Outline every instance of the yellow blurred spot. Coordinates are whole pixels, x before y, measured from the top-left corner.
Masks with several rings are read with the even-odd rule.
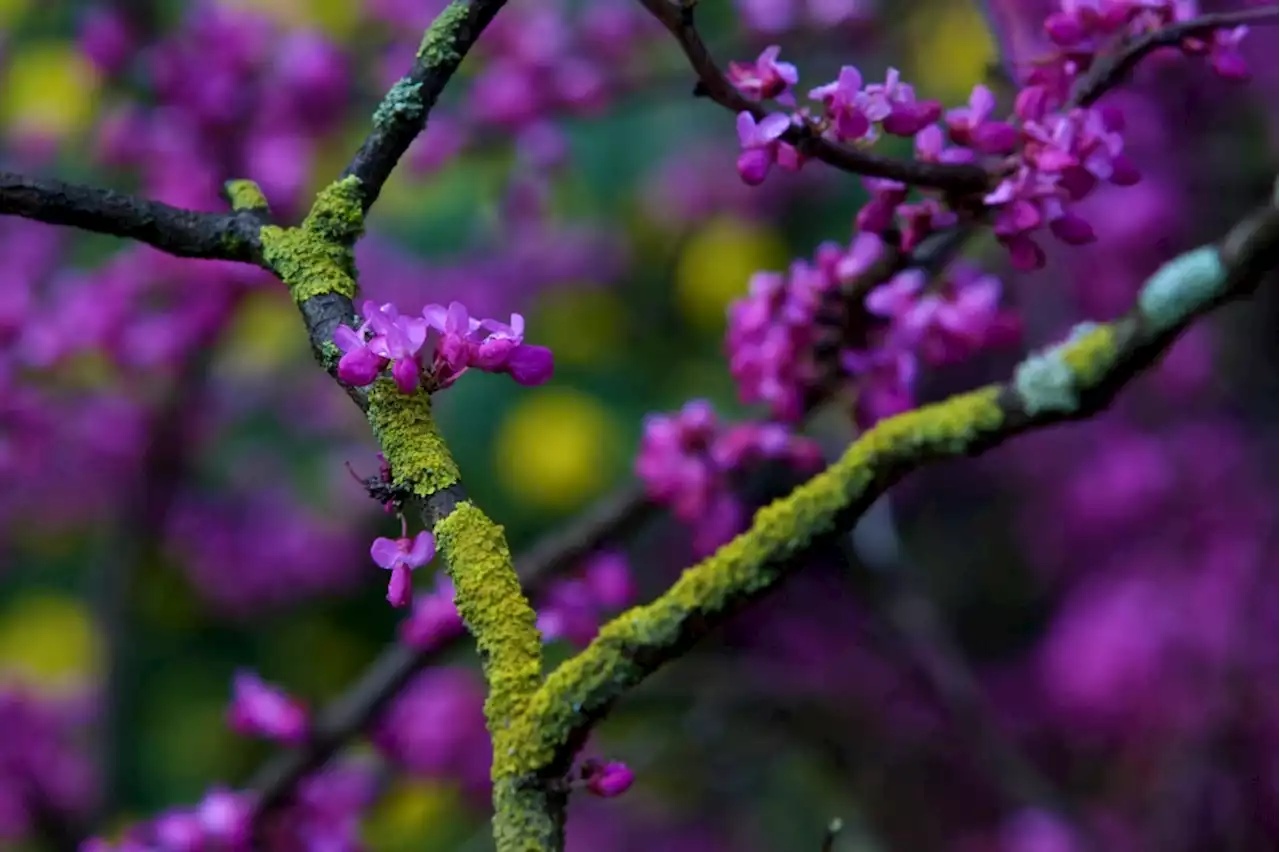
[[[224,348],[226,362],[235,372],[243,374],[263,374],[278,366],[307,356],[308,350],[305,335],[298,334],[299,322],[297,311],[292,303],[271,288],[248,295],[239,309]]]
[[[924,96],[940,99],[948,107],[965,103],[974,84],[984,81],[988,75],[988,69],[997,57],[995,44],[988,26],[973,2],[946,2],[930,5],[927,12],[914,15],[907,24],[911,37],[906,40],[912,50],[912,66],[910,79]]]
[[[354,31],[359,20],[360,5],[349,0],[310,0],[309,5],[311,22],[332,36],[344,36]]]
[[[55,137],[71,135],[84,129],[92,118],[98,81],[92,65],[72,45],[61,42],[38,42],[14,49],[0,92],[0,120],[16,132]]]
[[[564,510],[578,506],[605,484],[610,455],[617,435],[616,427],[603,407],[590,397],[563,389],[553,389],[535,393],[519,404],[507,415],[499,430],[496,449],[497,462],[507,489],[520,500],[540,508]]]
[[[222,0],[231,7],[256,12],[284,27],[293,28],[317,28],[333,36],[341,36],[352,32],[355,27],[359,5],[348,0]]]
[[[29,5],[29,0],[0,0],[0,29],[8,29],[18,21],[19,21],[26,11]]]
[[[434,825],[453,820],[462,806],[457,793],[450,787],[440,783],[404,781],[392,788],[373,809],[364,821],[362,834],[372,852],[394,852],[411,847],[420,848],[422,835]]]
[[[537,338],[553,350],[557,363],[574,364],[594,364],[618,354],[618,342],[624,325],[623,306],[615,294],[586,285],[547,293],[542,296],[536,320]]]
[[[758,270],[782,268],[787,262],[787,248],[780,238],[770,229],[731,217],[723,216],[714,219],[691,237],[681,253],[676,272],[676,293],[680,309],[690,321],[706,330],[717,330],[723,327],[726,307],[730,301],[745,294],[749,277]]]
[[[53,683],[81,680],[96,673],[100,667],[100,645],[95,627],[86,608],[78,600],[58,595],[40,595],[20,598],[10,603],[0,618],[0,669],[16,671],[38,682]]]

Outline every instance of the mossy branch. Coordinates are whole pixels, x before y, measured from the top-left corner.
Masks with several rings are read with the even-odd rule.
[[[806,549],[847,529],[885,490],[908,473],[934,460],[977,454],[1025,431],[1090,416],[1105,407],[1125,383],[1151,364],[1194,319],[1226,301],[1249,294],[1276,263],[1278,222],[1276,198],[1240,223],[1217,245],[1202,247],[1168,262],[1150,278],[1133,310],[1111,324],[1079,326],[1068,341],[1024,360],[1009,383],[992,385],[882,421],[856,441],[837,462],[789,495],[758,511],[751,528],[700,563],[686,570],[676,584],[654,602],[625,612],[604,626],[589,647],[554,671],[531,699],[528,711],[518,719],[517,751],[495,754],[495,776],[534,778],[565,761],[591,726],[620,697],[708,631],[781,582],[798,567]]]

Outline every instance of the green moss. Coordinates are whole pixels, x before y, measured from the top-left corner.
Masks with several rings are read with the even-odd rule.
[[[462,57],[457,45],[462,27],[466,26],[469,10],[468,4],[462,0],[453,0],[436,18],[425,33],[417,53],[418,58],[427,68],[435,68],[460,62]]]
[[[376,127],[383,128],[400,119],[413,120],[422,116],[424,112],[422,100],[420,95],[422,86],[421,82],[415,82],[404,76],[392,86],[375,111],[373,120]]]
[[[460,614],[475,638],[484,664],[489,690],[485,711],[496,752],[504,746],[512,718],[516,716],[524,699],[539,686],[541,678],[541,637],[535,625],[535,614],[522,591],[502,528],[471,503],[464,501],[435,526],[438,549],[445,558],[456,590],[455,599]]]
[[[651,604],[629,610],[605,625],[588,648],[558,668],[529,700],[528,708],[512,725],[508,749],[495,749],[494,777],[532,775],[550,764],[570,736],[623,692],[640,681],[666,653],[677,647],[683,630],[691,623],[728,612],[735,601],[776,584],[789,569],[787,558],[808,547],[817,537],[833,531],[842,514],[860,501],[869,502],[878,492],[877,483],[888,481],[892,472],[934,457],[960,454],[1002,427],[1005,416],[998,403],[1000,387],[992,386],[883,421],[848,449],[841,459],[787,496],[758,511],[751,528],[704,561],[686,570],[672,588]]]
[[[234,210],[268,210],[268,203],[260,187],[254,181],[243,179],[237,179],[226,182],[225,187],[226,194]]]
[[[422,498],[460,482],[460,475],[457,466],[432,418],[429,395],[420,389],[413,394],[402,394],[391,379],[384,377],[377,380],[368,392],[368,418],[375,436],[392,471],[394,486]]]

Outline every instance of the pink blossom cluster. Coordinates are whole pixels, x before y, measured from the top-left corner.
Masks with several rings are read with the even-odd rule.
[[[796,260],[787,272],[758,272],[749,280],[749,294],[729,306],[726,342],[730,369],[744,403],[765,403],[773,417],[788,424],[798,422],[816,399],[850,386],[857,396],[857,421],[863,426],[912,407],[919,362],[938,367],[963,361],[985,347],[1017,340],[1017,317],[1000,307],[1001,287],[999,280],[963,263],[954,264],[934,282],[920,269],[907,269],[869,292],[857,313],[841,307],[848,291],[882,256],[884,248],[880,238],[865,231],[857,234],[847,249],[830,242],[819,247],[812,262]]]
[[[337,367],[339,379],[358,388],[372,384],[387,367],[401,393],[412,394],[421,383],[430,393],[448,387],[470,368],[509,375],[522,385],[539,385],[550,379],[553,371],[553,356],[548,348],[523,343],[524,321],[520,314],[512,314],[509,325],[496,320],[471,318],[463,305],[455,301],[448,306],[426,305],[420,317],[402,317],[393,305],[365,301],[362,310],[364,321],[356,328],[340,324],[333,339],[342,354]],[[430,331],[436,333],[430,363],[424,363],[424,349]]]
[[[89,732],[95,704],[84,695],[44,695],[16,681],[0,685],[0,729],[5,733],[0,742],[0,840],[11,843],[28,834],[42,818],[72,818],[81,816],[94,804],[97,780],[92,765],[84,753],[81,737]]]
[[[562,639],[580,647],[586,646],[594,638],[603,615],[619,611],[634,602],[636,592],[627,559],[624,554],[614,551],[601,551],[587,558],[576,574],[556,579],[549,586],[539,600],[537,625],[545,641]]]
[[[673,415],[648,415],[634,467],[650,499],[669,507],[674,516],[695,530],[694,547],[700,552],[709,552],[741,530],[748,513],[735,489],[737,472],[764,462],[775,462],[800,471],[812,471],[822,466],[822,452],[814,441],[794,434],[782,424],[750,422],[722,426],[710,402],[694,399]]]
[[[809,108],[797,109],[793,88],[800,79],[795,65],[778,61],[779,47],[767,47],[753,64],[732,63],[727,78],[741,93],[758,102],[772,100],[794,111],[757,116],[746,110],[737,115],[740,153],[737,166],[743,182],[762,184],[773,165],[796,172],[806,159],[786,138],[788,131],[816,133],[833,142],[860,147],[874,143],[881,132],[914,139],[917,161],[928,163],[979,163],[1000,180],[982,199],[994,221],[994,230],[1016,269],[1029,270],[1044,266],[1045,253],[1033,236],[1044,228],[1070,246],[1094,241],[1094,229],[1072,207],[1105,182],[1125,187],[1138,182],[1139,173],[1124,153],[1124,116],[1115,108],[1074,105],[1070,101],[1072,88],[1101,52],[1120,48],[1121,37],[1132,37],[1196,15],[1196,4],[1161,0],[1106,0],[1094,4],[1064,0],[1062,10],[1048,17],[1045,26],[1061,53],[1036,64],[1015,98],[1012,115],[999,117],[996,97],[985,85],[974,86],[968,105],[945,112],[937,101],[921,101],[893,68],[882,83],[866,84],[857,68],[845,65],[834,82],[809,90],[808,98],[822,104],[819,118]],[[908,204],[911,187],[895,180],[864,179],[872,198],[857,217],[861,229],[883,234],[898,218],[904,251],[909,251],[931,232],[954,224],[958,218],[936,198]],[[1215,71],[1229,79],[1245,79],[1247,70],[1237,48],[1248,28],[1241,27],[1203,39],[1187,39],[1184,52],[1207,54]]]
[[[264,822],[255,838],[252,822],[254,795],[221,788],[211,789],[196,807],[168,810],[146,823],[131,827],[122,839],[114,843],[94,838],[82,845],[83,852],[252,852],[360,852],[362,848],[359,829],[360,816],[373,800],[376,789],[375,775],[368,767],[346,763],[310,776],[300,783],[290,805]]]

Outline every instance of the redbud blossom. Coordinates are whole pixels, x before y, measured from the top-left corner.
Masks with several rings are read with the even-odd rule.
[[[632,785],[635,778],[633,771],[623,762],[602,763],[597,761],[589,761],[584,767],[583,772],[587,790],[598,797],[611,798],[624,794]]]
[[[412,570],[430,562],[435,556],[435,540],[431,531],[423,530],[413,540],[406,537],[395,539],[379,537],[371,544],[370,553],[373,562],[391,572],[388,588],[387,601],[397,608],[408,606],[412,595]]]
[[[309,731],[309,719],[305,707],[279,688],[263,681],[252,672],[243,671],[236,674],[233,681],[233,697],[228,712],[228,724],[237,733],[248,736],[258,736],[282,742],[297,744],[305,741]]]

